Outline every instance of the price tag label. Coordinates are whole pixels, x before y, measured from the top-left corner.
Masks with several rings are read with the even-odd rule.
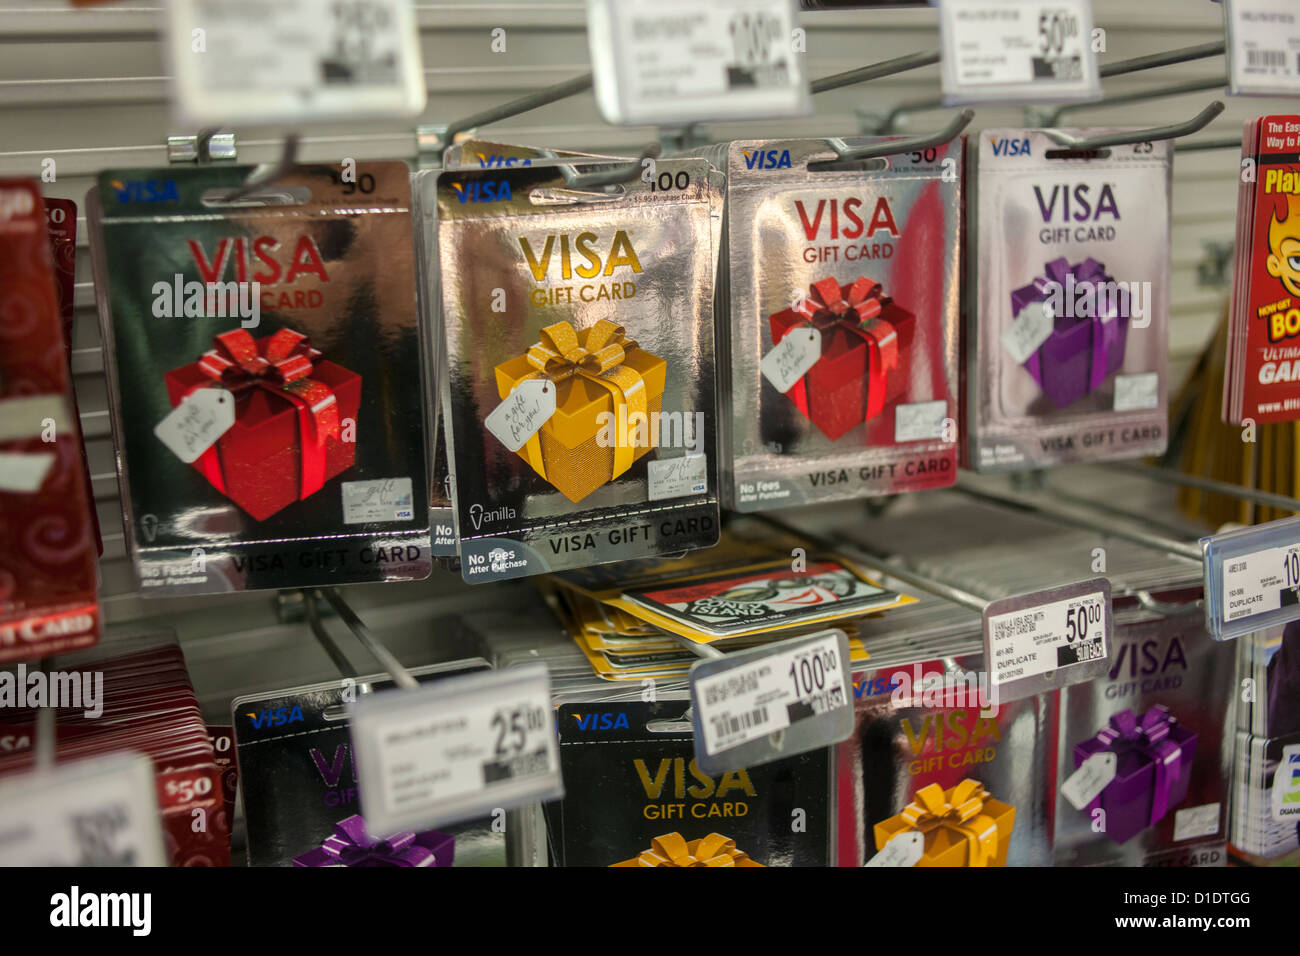
[[[1229,88],[1231,93],[1239,95],[1300,95],[1300,8],[1291,0],[1223,0],[1229,64]]]
[[[1104,577],[993,602],[985,610],[983,623],[986,666],[990,669],[990,685],[995,705],[1097,677],[1108,668],[1108,650],[1114,633],[1110,584]]]
[[[950,104],[1029,101],[1037,102],[1099,99],[1101,92],[1096,56],[1092,43],[1093,21],[1089,0],[940,0],[940,15],[942,84],[945,101]]]
[[[821,336],[817,329],[810,327],[798,327],[787,333],[761,360],[760,369],[763,376],[780,392],[786,393],[808,372],[821,356]]]
[[[588,0],[588,36],[597,102],[607,121],[620,124],[674,124],[698,121],[806,115],[811,109],[804,40],[794,0],[656,0],[652,3],[630,3],[625,0]]]
[[[275,3],[232,3],[227,0],[172,0],[166,6],[169,30],[168,43],[176,104],[182,120],[192,125],[230,126],[248,123],[280,123],[367,118],[398,118],[418,116],[426,104],[426,90],[419,48],[419,33],[411,0],[281,0]]]
[[[549,675],[541,664],[445,680],[417,690],[391,690],[361,697],[352,706],[352,734],[362,806],[369,830],[380,833],[441,826],[530,803],[557,799],[563,795]]]
[[[839,742],[852,733],[853,715],[847,638],[841,630],[829,631],[700,662],[691,667],[690,681],[696,762],[704,773],[718,773],[761,764]]]
[[[57,764],[49,770],[38,770],[5,779],[0,785],[0,866],[164,866],[168,864],[157,801],[155,772],[151,761],[141,754],[121,754]]]
[[[867,867],[914,867],[924,855],[924,834],[918,831],[909,831],[898,834],[894,837],[863,866]]]
[[[1300,518],[1287,518],[1202,539],[1206,621],[1207,629],[1216,640],[1228,640],[1268,627],[1278,626],[1300,618]]]
[[[1061,792],[1076,810],[1084,810],[1114,779],[1117,772],[1118,759],[1115,753],[1108,751],[1092,754],[1060,787]]]

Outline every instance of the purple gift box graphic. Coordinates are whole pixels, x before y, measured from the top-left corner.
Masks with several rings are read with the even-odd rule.
[[[1130,318],[1130,302],[1127,290],[1118,287],[1100,262],[1090,257],[1072,267],[1064,257],[1045,264],[1044,275],[1013,292],[1011,298],[1013,319],[1032,303],[1047,302],[1051,291],[1058,290],[1064,314],[1053,315],[1053,330],[1039,348],[1025,361],[1024,366],[1057,408],[1067,407],[1102,386],[1123,364]],[[1078,311],[1091,311],[1090,316],[1077,316]],[[1077,308],[1084,303],[1090,308]]]
[[[1115,843],[1122,844],[1163,817],[1186,798],[1197,744],[1197,734],[1180,725],[1164,705],[1155,705],[1140,717],[1126,709],[1111,716],[1108,726],[1089,739],[1076,744],[1072,752],[1076,769],[1092,755],[1108,750],[1117,756],[1117,775],[1087,807],[1089,815],[1098,808],[1105,810],[1105,833]]]
[[[335,824],[335,832],[318,847],[294,858],[294,867],[450,867],[454,858],[454,836],[436,831],[402,832],[383,840],[373,840],[366,832],[364,821],[360,815],[354,815]]]

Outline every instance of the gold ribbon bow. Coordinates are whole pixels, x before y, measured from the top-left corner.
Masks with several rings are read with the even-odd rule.
[[[680,833],[674,832],[653,838],[651,849],[643,851],[635,858],[617,866],[684,868],[682,867],[716,867],[761,866],[750,859],[744,852],[738,851],[734,840],[717,833],[712,833],[705,837],[688,843]]]
[[[636,342],[626,338],[624,328],[607,320],[600,320],[581,337],[569,322],[559,322],[541,330],[541,341],[529,348],[526,357],[529,365],[537,371],[525,378],[544,378],[556,384],[579,377],[607,390],[613,399],[615,420],[614,466],[611,478],[617,477],[629,469],[634,461],[635,446],[629,433],[634,434],[638,423],[644,421],[648,427],[648,398],[644,379],[635,369],[622,364],[628,352],[638,347]],[[541,450],[540,431],[532,436],[520,451],[539,474],[546,477],[546,470]]]
[[[910,828],[925,834],[942,827],[964,838],[968,846],[968,865],[972,867],[985,867],[997,856],[999,836],[995,820],[983,812],[985,799],[990,795],[978,781],[966,779],[947,792],[937,784],[931,784],[917,791],[914,800],[899,815]]]

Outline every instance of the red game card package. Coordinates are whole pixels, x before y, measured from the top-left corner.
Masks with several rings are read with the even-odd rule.
[[[84,653],[57,658],[46,672],[23,665],[0,676],[0,741],[0,778],[33,768],[37,708],[56,707],[56,762],[125,751],[145,753],[154,763],[165,844],[172,866],[226,866],[230,858],[230,818],[223,799],[223,777],[178,644],[169,632],[153,632],[118,640]]]
[[[38,184],[31,180],[0,180],[0,662],[32,659],[92,646],[98,640],[101,618],[96,596],[97,576],[93,514],[78,423],[72,402],[68,359],[45,210]]]
[[[1246,124],[1243,135],[1241,184],[1239,190],[1235,261],[1222,414],[1226,423],[1241,424],[1246,418],[1262,424],[1300,419],[1300,116],[1263,116]]]

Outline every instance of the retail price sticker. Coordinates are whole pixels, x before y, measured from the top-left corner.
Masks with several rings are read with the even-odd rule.
[[[715,774],[750,767],[837,743],[852,734],[853,716],[848,642],[844,632],[834,629],[696,663],[690,671],[690,687],[696,763],[704,773]]]
[[[51,768],[28,772],[0,783],[0,805],[5,809],[0,825],[0,866],[166,866],[168,862],[158,809],[156,775],[150,758],[134,753],[121,753],[103,757],[60,763]]]
[[[620,124],[672,124],[698,121],[806,115],[811,109],[804,44],[794,0],[657,0],[653,3],[629,3],[624,0],[588,0],[588,37],[597,102],[607,121]]]
[[[1229,91],[1235,95],[1267,95],[1290,96],[1300,94],[1300,8],[1291,0],[1223,0],[1229,67]]]
[[[369,830],[379,833],[443,826],[527,804],[563,797],[549,674],[543,664],[448,679],[416,690],[397,689],[364,696],[352,704],[352,733],[361,802]]]
[[[1223,533],[1202,539],[1206,626],[1211,636],[1218,640],[1229,640],[1266,628],[1281,625],[1300,618],[1300,518],[1289,518]]]
[[[1108,650],[1114,633],[1110,582],[1103,577],[991,602],[983,615],[984,651],[993,705],[1026,697],[1099,677],[1109,668]]]
[[[940,15],[942,88],[946,104],[1029,101],[1033,102],[1093,100],[1101,97],[1100,80],[1093,43],[1093,21],[1090,0],[940,0]]]
[[[427,95],[420,54],[417,25],[412,0],[306,0],[269,4],[231,3],[218,0],[174,0],[166,5],[168,28],[167,44],[176,106],[182,120],[190,124],[228,126],[241,124],[414,117],[424,109]]]

